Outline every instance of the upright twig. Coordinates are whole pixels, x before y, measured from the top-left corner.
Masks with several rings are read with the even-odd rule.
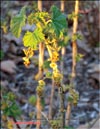
[[[60,101],[60,106],[61,118],[61,125],[62,123],[61,127],[64,128],[65,126],[65,118],[64,105],[64,94],[61,87],[63,87],[62,86],[59,88]],[[60,89],[61,88],[61,90]]]
[[[53,116],[52,112],[53,108],[53,104],[54,92],[54,79],[52,77],[52,81],[51,94],[50,99],[49,112],[49,120],[52,119],[52,114]],[[52,58],[52,52],[48,45],[47,44],[46,47],[48,51],[50,58]],[[48,40],[47,43],[48,44]]]
[[[61,52],[62,57],[61,66],[61,72],[63,76],[64,68],[64,58],[66,50],[65,47],[62,47]],[[61,11],[64,12],[65,10],[65,5],[64,7],[65,1],[63,0],[61,0]],[[62,82],[63,84],[63,80],[62,78]]]
[[[53,108],[53,104],[54,92],[54,79],[52,77],[52,82],[51,93],[50,100],[49,113],[49,119],[52,119],[52,115],[54,114],[52,114]],[[47,45],[48,53],[49,51],[49,56],[52,57],[52,55],[51,51]]]
[[[73,60],[72,69],[72,78],[74,79],[76,75],[76,62],[77,50],[77,46],[76,41],[73,41],[72,46],[72,56]],[[79,6],[79,2],[80,1],[76,0],[75,5],[75,15],[73,25],[73,35],[76,34],[78,25],[78,18]]]
[[[37,108],[37,123],[41,123],[41,112],[42,108],[41,103],[41,99],[37,94],[37,106],[36,104]],[[36,129],[40,129],[40,124],[36,124]]]
[[[43,43],[39,43],[39,73],[37,74],[42,75],[38,78],[40,79],[43,78],[43,70],[44,56],[44,44]],[[38,7],[39,11],[42,11],[42,0],[38,0]]]
[[[53,108],[53,104],[54,92],[54,79],[52,79],[52,83],[51,94],[50,100],[49,113],[49,119],[53,119],[52,118],[53,112],[52,114]]]
[[[72,44],[72,61],[73,59],[72,64],[72,75],[71,84],[73,84],[73,82],[76,76],[76,62],[77,50],[77,46],[76,41],[73,41]],[[76,34],[78,25],[78,19],[79,5],[79,0],[76,0],[75,3],[75,15],[73,21],[73,35]],[[71,103],[69,102],[67,107],[66,118],[66,124],[69,125],[70,118],[71,112]]]
[[[62,116],[62,128],[64,128],[65,124],[65,119],[64,106],[64,95],[62,91],[60,94],[60,108],[62,111],[61,110]],[[62,59],[61,64],[61,73],[63,76],[64,70],[64,61],[65,51],[65,47],[62,47],[61,52]],[[61,0],[61,11],[64,12],[65,10],[65,5],[64,7],[65,1],[63,0]],[[61,84],[61,88],[63,85],[63,79],[62,77]]]
[[[44,44],[43,43],[39,43],[39,65],[38,78],[39,79],[43,78],[43,69],[44,55]],[[37,122],[41,123],[41,112],[42,108],[41,103],[41,99],[37,94],[37,106],[36,104],[37,108]],[[38,7],[39,11],[42,11],[42,0],[38,0]],[[37,124],[36,127],[36,129],[40,129],[40,124]]]

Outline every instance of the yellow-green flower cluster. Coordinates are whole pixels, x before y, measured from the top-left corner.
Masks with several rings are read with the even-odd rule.
[[[52,62],[51,64],[50,62],[50,66],[53,70],[57,69],[57,64]]]
[[[40,80],[38,81],[39,85],[44,86],[45,86],[45,82],[42,80]]]
[[[42,97],[43,96],[45,83],[43,80],[40,80],[38,81],[39,85],[37,87],[36,91],[39,97]]]
[[[50,62],[50,67],[54,70],[58,69],[57,68],[57,64],[55,63],[59,60],[59,56],[58,52],[54,52],[53,51],[52,56],[50,59],[51,63]]]
[[[57,62],[59,60],[59,56],[58,52],[54,51],[53,53],[52,51],[52,57],[50,58],[51,62]]]
[[[61,73],[57,70],[58,71],[53,71],[53,78],[56,86],[60,86],[61,81],[62,77],[63,77]]]
[[[24,64],[27,68],[30,64],[30,59],[34,54],[33,49],[29,47],[28,49],[23,49],[25,56],[24,58],[23,56]]]
[[[72,103],[76,106],[78,102],[79,98],[79,94],[76,90],[72,89],[69,90],[71,91],[69,91],[71,96],[72,96],[73,99]]]
[[[60,120],[50,120],[51,127],[54,129],[60,129],[61,128],[61,124]]]
[[[32,13],[28,16],[28,23],[31,25],[35,23],[36,24],[36,23],[41,23],[41,25],[45,25],[48,18],[50,18],[49,13],[46,12],[36,12],[36,13]],[[43,23],[43,24],[42,24]]]

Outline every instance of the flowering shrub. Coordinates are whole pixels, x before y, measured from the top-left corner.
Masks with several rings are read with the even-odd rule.
[[[35,51],[38,51],[40,42],[41,43],[44,44],[46,50],[48,51],[49,57],[44,63],[44,65],[41,64],[42,61],[43,63],[42,59],[39,59],[40,67],[40,69],[44,70],[46,67],[47,71],[46,76],[44,77],[40,76],[40,73],[37,77],[36,75],[36,80],[38,80],[38,85],[36,89],[37,94],[39,98],[38,106],[36,107],[41,107],[40,105],[41,97],[42,99],[44,95],[45,83],[45,78],[49,78],[53,80],[54,84],[55,87],[56,85],[61,92],[59,92],[61,100],[60,99],[61,103],[60,111],[61,115],[65,113],[64,104],[64,92],[69,91],[69,95],[68,100],[71,104],[76,105],[79,97],[77,92],[74,90],[73,85],[69,86],[62,84],[62,83],[63,76],[58,66],[58,62],[61,60],[60,56],[60,52],[62,48],[66,46],[71,38],[67,35],[67,30],[68,32],[66,17],[56,6],[52,6],[51,9],[51,13],[47,13],[49,12],[35,10],[27,16],[26,17],[26,13],[27,7],[26,6],[21,9],[20,13],[11,19],[11,25],[10,25],[13,35],[19,38],[21,34],[22,28],[24,26],[26,22],[31,25],[35,24],[35,28],[34,31],[28,31],[24,34],[23,38],[23,42],[25,49],[23,49],[25,56],[23,59],[25,65],[27,68],[30,64],[30,61],[31,59],[34,55]],[[61,124],[55,120],[53,120],[49,122],[51,126],[53,129],[61,127],[60,128],[66,127],[64,123],[63,126],[61,121],[60,120]],[[79,37],[79,35],[73,35],[72,40],[73,42],[76,41],[77,37]],[[31,103],[32,101],[32,99],[36,98],[33,96],[30,100]],[[62,117],[61,118],[64,122],[64,117]],[[77,16],[76,14],[74,17]],[[41,51],[43,50],[44,51],[42,48]],[[52,69],[52,73],[51,71]],[[62,88],[62,92],[61,90]]]

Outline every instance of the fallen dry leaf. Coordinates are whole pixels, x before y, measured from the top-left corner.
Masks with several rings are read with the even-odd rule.
[[[5,61],[2,61],[1,64],[1,70],[10,74],[16,73],[15,72],[16,66],[14,62],[15,61],[9,60]]]

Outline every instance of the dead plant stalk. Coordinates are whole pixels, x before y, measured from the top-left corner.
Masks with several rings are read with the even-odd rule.
[[[76,41],[73,41],[72,44],[72,78],[71,83],[73,83],[74,78],[75,80],[76,72],[76,62],[77,50],[77,46]],[[78,25],[78,19],[79,5],[79,0],[76,0],[75,3],[75,16],[73,20],[73,35],[76,34]],[[71,112],[71,103],[69,102],[67,107],[66,118],[66,125],[69,125],[70,118]]]
[[[39,78],[38,79],[44,78],[43,77],[43,70],[44,56],[44,45],[45,44],[41,43],[39,45],[39,69],[38,74]],[[37,122],[41,123],[41,112],[42,108],[41,103],[41,99],[37,94],[37,106],[36,104],[37,108]],[[42,0],[38,0],[38,8],[41,12],[42,10]],[[37,124],[36,127],[36,129],[40,129],[40,124]]]
[[[64,128],[65,124],[65,118],[64,105],[64,94],[62,93],[60,93],[60,109],[62,109],[63,110],[62,115],[62,128]],[[61,65],[61,72],[62,76],[64,72],[64,63],[65,51],[66,51],[64,46],[63,48],[62,46],[61,53],[62,58]],[[65,5],[64,7],[65,1],[63,0],[61,0],[61,11],[64,12],[65,10]],[[63,79],[62,77],[61,84],[61,88],[63,85]]]

